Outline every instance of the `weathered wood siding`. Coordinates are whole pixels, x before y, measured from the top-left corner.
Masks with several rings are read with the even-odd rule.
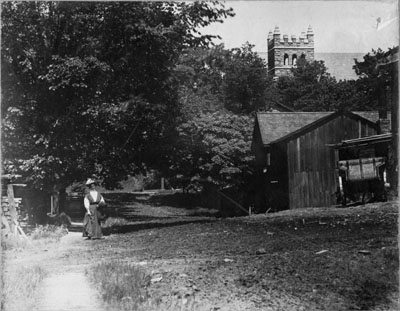
[[[295,137],[287,142],[287,150],[289,193],[289,203],[291,209],[309,207],[320,207],[332,205],[336,203],[336,198],[335,194],[338,185],[336,177],[334,151],[327,145],[337,143],[343,140],[363,137],[376,134],[376,129],[363,120],[355,119],[345,116],[340,116],[324,124],[312,129],[299,137]]]
[[[251,146],[253,154],[255,155],[255,163],[257,167],[264,167],[267,165],[266,162],[266,151],[264,146],[262,140],[259,127],[257,120],[256,122],[255,129],[253,133],[252,146]]]
[[[268,168],[267,176],[266,180],[267,184],[267,208],[270,208],[273,212],[282,210],[289,209],[289,196],[288,173],[288,161],[286,161],[287,153],[287,144],[284,142],[277,144],[273,145],[270,150],[270,165]]]

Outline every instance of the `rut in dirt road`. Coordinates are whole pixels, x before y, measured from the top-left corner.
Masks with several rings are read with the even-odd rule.
[[[42,292],[38,300],[36,310],[41,311],[76,311],[80,310],[85,311],[105,311],[101,304],[100,299],[97,295],[96,291],[91,286],[91,285],[82,271],[76,272],[68,272],[61,274],[54,274],[45,279],[42,286]]]

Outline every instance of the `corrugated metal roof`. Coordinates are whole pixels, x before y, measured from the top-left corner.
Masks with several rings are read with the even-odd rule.
[[[336,112],[259,112],[257,115],[257,119],[263,144],[267,145],[304,128],[321,119],[330,116]],[[379,119],[378,112],[374,111],[368,112],[351,112],[374,123]]]

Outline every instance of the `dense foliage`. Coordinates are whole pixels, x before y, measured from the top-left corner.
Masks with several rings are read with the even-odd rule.
[[[178,179],[191,178],[190,182],[212,183],[220,187],[240,185],[252,173],[253,159],[251,152],[251,140],[254,123],[254,118],[251,116],[241,115],[225,112],[215,112],[202,114],[184,123],[178,127],[179,135],[176,146],[176,152],[174,157],[171,162],[170,172]]]
[[[38,188],[46,189],[56,185],[65,186],[75,180],[81,180],[94,173],[109,186],[113,186],[126,175],[146,165],[156,165],[167,147],[173,131],[179,110],[177,103],[177,81],[174,70],[179,56],[183,49],[208,44],[213,36],[199,34],[197,28],[216,22],[233,15],[231,10],[216,2],[2,2],[2,136],[2,151],[7,171],[22,172],[28,182]]]
[[[247,114],[264,108],[265,102],[265,92],[268,86],[268,82],[267,71],[265,62],[257,53],[253,51],[254,46],[246,42],[241,48],[236,48],[228,50],[222,45],[217,46],[210,49],[200,48],[185,51],[181,56],[180,63],[180,73],[182,86],[180,99],[187,115],[195,115],[205,111],[209,112],[227,110],[239,114],[243,113]]]
[[[357,80],[342,80],[338,81],[330,75],[323,61],[315,61],[309,62],[304,59],[299,59],[296,67],[292,69],[292,75],[279,78],[276,84],[271,87],[267,94],[267,99],[271,99],[279,104],[283,104],[296,111],[332,111],[341,109],[344,110],[363,111],[368,110],[387,109],[387,102],[391,102],[392,87],[391,86],[393,73],[385,66],[379,66],[387,62],[386,58],[391,51],[385,52],[379,49],[364,56],[363,61],[355,61],[353,68],[359,77]]]
[[[367,105],[368,105],[376,109],[387,109],[393,102],[394,88],[393,83],[395,83],[394,78],[393,66],[387,66],[390,61],[391,55],[398,52],[398,47],[396,48],[388,49],[388,51],[384,51],[380,49],[374,50],[363,57],[363,61],[355,61],[353,68],[359,77],[357,81],[361,89],[367,96]]]

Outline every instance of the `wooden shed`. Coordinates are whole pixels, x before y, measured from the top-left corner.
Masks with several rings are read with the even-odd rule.
[[[335,153],[332,146],[344,140],[359,138],[377,134],[378,128],[376,122],[378,118],[378,112],[349,112],[339,111],[337,112],[266,112],[257,114],[253,136],[252,148],[254,153],[258,173],[257,178],[259,185],[256,202],[265,206],[258,207],[259,211],[269,210],[273,211],[309,207],[321,207],[336,204],[336,196],[338,184],[337,178]]]
[[[339,199],[344,206],[353,202],[385,201],[387,197],[386,191],[395,178],[392,174],[391,166],[396,165],[394,159],[392,147],[392,133],[379,134],[366,137],[342,141],[334,146],[335,152],[335,156],[339,161],[340,195]]]

